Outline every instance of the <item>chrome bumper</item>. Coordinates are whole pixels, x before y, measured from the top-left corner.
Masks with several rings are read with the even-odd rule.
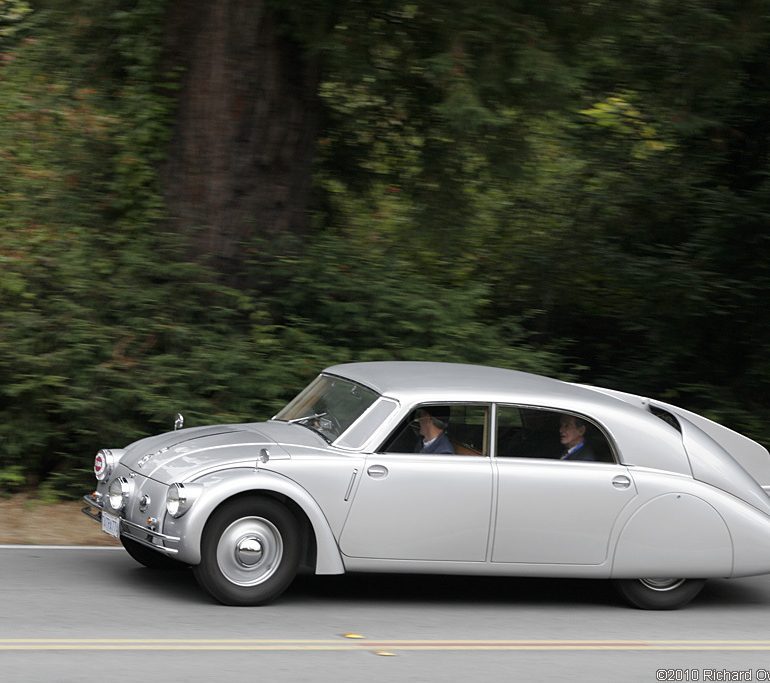
[[[176,548],[166,547],[166,543],[178,544],[180,537],[167,535],[140,525],[121,517],[120,522],[121,535],[124,535],[134,541],[165,554],[173,556],[180,551]],[[83,497],[83,501],[87,504],[81,511],[87,516],[96,521],[101,522],[104,507],[99,499],[90,494]],[[165,544],[160,546],[157,542]]]

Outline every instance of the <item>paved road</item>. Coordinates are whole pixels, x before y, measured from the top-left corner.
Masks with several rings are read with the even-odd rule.
[[[121,550],[0,547],[0,681],[118,681],[265,681],[362,681],[535,681],[657,681],[657,669],[670,669],[667,680],[770,680],[770,577],[712,581],[690,607],[674,612],[648,612],[630,609],[619,603],[606,583],[589,581],[378,575],[331,577],[302,576],[276,604],[258,608],[229,608],[214,603],[200,590],[190,572],[156,572],[139,566]]]

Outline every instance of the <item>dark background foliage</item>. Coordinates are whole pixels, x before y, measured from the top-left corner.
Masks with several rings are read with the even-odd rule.
[[[770,444],[769,218],[770,2],[761,0],[495,2],[212,0],[5,0],[0,6],[0,489],[37,487],[49,495],[77,494],[85,485],[95,449],[123,445],[147,432],[167,429],[179,409],[190,424],[267,418],[324,366],[352,359],[433,359],[501,365],[668,399]]]

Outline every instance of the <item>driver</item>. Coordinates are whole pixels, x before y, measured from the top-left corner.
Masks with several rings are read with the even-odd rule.
[[[454,454],[454,448],[446,432],[450,417],[450,406],[424,406],[416,411],[416,418],[421,439],[418,452],[434,454]]]

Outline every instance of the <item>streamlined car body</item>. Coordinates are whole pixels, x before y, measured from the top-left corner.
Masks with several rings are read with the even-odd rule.
[[[275,417],[265,422],[189,428],[143,439],[124,448],[100,450],[94,462],[97,490],[85,497],[85,511],[121,542],[135,559],[148,566],[189,564],[201,585],[223,604],[259,605],[280,595],[303,564],[318,574],[339,574],[347,571],[412,572],[612,579],[622,595],[637,607],[667,609],[681,606],[693,598],[707,578],[770,574],[770,455],[760,444],[715,423],[672,405],[629,394],[491,367],[429,362],[378,362],[337,365],[325,370]]]

